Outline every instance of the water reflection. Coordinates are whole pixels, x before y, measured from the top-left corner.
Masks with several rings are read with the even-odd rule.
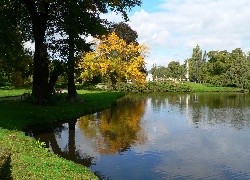
[[[121,153],[128,150],[133,144],[143,144],[145,141],[145,137],[143,131],[140,126],[140,121],[143,114],[145,105],[144,101],[134,101],[128,98],[122,100],[122,106],[118,108],[116,107],[112,107],[102,112],[93,114],[94,115],[89,115],[81,117],[78,121],[78,126],[84,133],[87,138],[93,138],[95,141],[95,151],[96,151],[102,154],[112,154]]]
[[[215,125],[222,124],[225,126],[232,126],[239,130],[245,127],[249,127],[249,119],[250,115],[249,108],[250,103],[249,94],[245,94],[237,93],[239,94],[216,93],[210,94],[198,94],[197,98],[198,103],[191,103],[190,105],[191,107],[189,113],[194,124],[197,126],[202,123],[203,124]],[[193,95],[192,94],[191,99]]]
[[[177,107],[178,111],[185,113],[187,117],[186,118],[190,119],[195,127],[197,127],[201,124],[208,124],[212,125],[221,124],[233,126],[237,129],[241,129],[245,127],[249,127],[249,121],[250,114],[249,110],[250,104],[250,95],[241,93],[200,93],[196,94],[165,94],[160,96],[156,94],[150,96],[152,107],[159,111],[166,110],[169,105],[170,111],[175,111]]]
[[[46,128],[46,133],[34,132],[35,136],[48,144],[51,150],[61,156],[89,167],[102,179],[250,179],[250,146],[249,142],[250,134],[249,124],[250,118],[250,95],[238,93],[231,94],[227,93],[175,94],[168,93],[166,94],[134,95],[129,95],[118,101],[117,106],[112,107],[104,111],[81,117],[77,121],[63,124],[55,128]]]
[[[77,131],[75,126],[76,122],[77,121],[74,122],[66,123],[59,126],[55,128],[50,127],[46,127],[46,131],[44,128],[40,127],[40,129],[36,129],[34,132],[34,137],[38,139],[40,139],[40,141],[45,142],[50,151],[66,159],[71,160],[78,163],[83,165],[89,167],[94,163],[93,159],[95,159],[93,157],[84,153],[79,149],[77,149],[76,142]]]

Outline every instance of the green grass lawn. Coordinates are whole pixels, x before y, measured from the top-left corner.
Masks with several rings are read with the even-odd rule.
[[[38,106],[25,101],[5,100],[0,102],[0,147],[11,154],[11,159],[12,175],[13,179],[96,179],[96,177],[84,166],[76,164],[73,162],[60,158],[46,150],[41,143],[30,137],[25,136],[21,129],[29,125],[36,124],[53,123],[56,121],[62,122],[69,119],[76,118],[88,113],[102,110],[108,107],[112,104],[116,102],[116,99],[123,96],[123,93],[115,92],[88,91],[80,90],[78,93],[78,97],[84,99],[84,102],[77,102],[59,101],[53,105],[47,106]],[[9,96],[23,94],[22,90],[10,90],[13,92],[2,92],[5,90],[0,90],[0,97]]]
[[[24,93],[28,93],[32,91],[29,89],[14,89],[7,87],[8,88],[0,87],[0,98],[3,97],[19,96],[23,94]]]
[[[197,92],[236,92],[242,90],[241,88],[231,87],[212,87],[206,86],[206,84],[197,83],[191,82],[185,82],[185,84],[191,87],[192,91]]]

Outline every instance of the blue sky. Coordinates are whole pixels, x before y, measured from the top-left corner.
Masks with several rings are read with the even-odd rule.
[[[160,0],[143,0],[143,3],[141,7],[137,6],[138,7],[133,8],[131,12],[128,13],[131,15],[133,15],[135,12],[140,11],[142,10],[140,9],[142,9],[146,10],[149,14],[150,13],[156,12],[161,10],[161,8],[157,7],[164,1]]]
[[[234,0],[143,0],[142,6],[134,8],[129,13],[129,17],[130,21],[128,23],[132,28],[137,31],[139,37],[138,39],[139,43],[144,44],[150,48],[150,55],[146,59],[147,69],[151,69],[154,64],[167,66],[170,61],[178,61],[182,64],[186,59],[191,58],[192,50],[198,43],[203,51],[218,50],[225,50],[230,51],[236,48],[240,48],[247,53],[250,49],[250,0],[242,0],[238,1]],[[123,20],[120,16],[114,14],[105,15],[109,20],[118,22]]]

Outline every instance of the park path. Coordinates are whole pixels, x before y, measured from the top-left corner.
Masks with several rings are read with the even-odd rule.
[[[12,97],[6,97],[0,98],[0,101],[7,100],[21,100],[21,96],[14,96]]]

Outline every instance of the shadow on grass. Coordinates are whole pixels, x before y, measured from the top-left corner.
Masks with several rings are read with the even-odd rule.
[[[50,104],[45,106],[37,105],[27,101],[13,100],[8,100],[0,101],[0,127],[11,130],[22,130],[26,127],[31,125],[40,124],[52,124],[56,122],[65,122],[72,119],[77,118],[81,116],[103,110],[109,107],[116,102],[116,100],[124,95],[124,93],[118,92],[91,92],[93,93],[78,94],[78,98],[84,101],[75,102],[67,101],[63,99],[54,98],[54,99]]]
[[[9,180],[13,179],[11,173],[11,154],[1,149],[0,150],[0,178],[5,180]]]

